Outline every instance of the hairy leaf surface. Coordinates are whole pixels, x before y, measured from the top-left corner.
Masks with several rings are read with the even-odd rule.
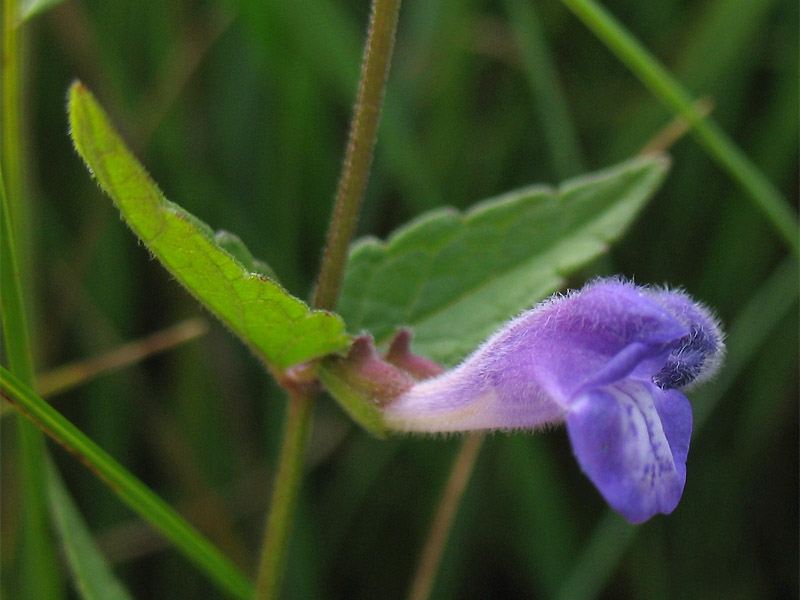
[[[564,285],[564,278],[602,253],[621,235],[663,180],[669,165],[664,157],[636,159],[602,171],[569,180],[557,187],[532,186],[479,203],[463,214],[448,208],[427,213],[394,233],[386,242],[368,237],[352,247],[339,309],[353,333],[363,330],[371,332],[378,343],[385,341],[398,327],[407,326],[413,330],[415,351],[448,366],[457,363],[504,321],[531,306]]]
[[[207,225],[177,205],[168,201],[140,164],[128,150],[91,93],[78,81],[71,88],[69,96],[69,114],[72,136],[76,147],[103,189],[109,194],[130,227],[162,264],[202,303],[269,364],[280,369],[346,348],[349,343],[342,320],[334,313],[312,310],[300,300],[292,296],[275,281],[263,273],[270,273],[266,265],[256,265],[251,255],[236,237],[226,233],[221,235],[222,245]]]

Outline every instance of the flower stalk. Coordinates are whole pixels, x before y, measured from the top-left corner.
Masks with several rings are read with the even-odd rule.
[[[362,64],[356,103],[349,133],[347,147],[336,195],[325,248],[312,303],[315,308],[331,310],[336,308],[343,279],[349,245],[355,232],[370,170],[393,48],[401,0],[373,0]],[[256,600],[278,598],[302,472],[303,458],[310,429],[315,390],[308,388],[294,390],[290,389],[289,409],[284,427],[284,442],[281,450],[257,579]]]
[[[347,148],[335,200],[320,271],[313,301],[314,308],[333,310],[337,304],[343,278],[349,244],[355,232],[370,170],[393,48],[401,0],[373,0],[366,43],[363,57],[357,98],[348,138]]]
[[[265,541],[261,555],[255,595],[255,599],[279,598],[281,580],[287,559],[287,548],[299,490],[305,452],[309,435],[314,392],[308,391],[299,391],[290,395],[287,410],[284,438],[280,452],[280,461],[274,484],[269,515],[267,521]]]
[[[431,526],[408,596],[408,600],[427,600],[433,588],[437,571],[453,525],[461,499],[468,483],[484,439],[484,434],[472,434],[464,438],[452,468]]]

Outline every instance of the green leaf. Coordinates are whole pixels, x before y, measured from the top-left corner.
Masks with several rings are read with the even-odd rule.
[[[554,189],[543,186],[528,187],[479,204],[463,214],[449,208],[426,214],[394,233],[386,243],[370,238],[357,243],[351,251],[339,309],[352,331],[368,330],[380,344],[402,325],[413,329],[415,352],[451,366],[472,350],[500,324],[563,286],[564,277],[607,250],[610,243],[619,237],[663,180],[669,166],[665,157],[635,159],[612,168],[573,179]]]
[[[249,272],[263,275],[276,282],[278,278],[270,266],[264,262],[255,258],[239,237],[232,233],[222,230],[218,230],[214,236],[215,242],[232,256]]]
[[[50,510],[60,535],[62,547],[76,586],[82,598],[95,600],[128,600],[133,598],[114,575],[105,558],[96,545],[80,513],[68,493],[60,477],[53,466],[48,460],[48,491]]]
[[[0,365],[0,395],[15,406],[21,413],[56,441],[80,459],[91,471],[107,484],[127,505],[155,528],[200,569],[222,590],[237,598],[251,598],[253,590],[251,583],[224,555],[169,505],[116,461],[106,452],[21,381],[18,377]]]
[[[44,468],[47,453],[43,436],[27,421],[19,419],[16,424],[18,463],[18,472],[14,482],[20,489],[20,509],[8,513],[19,520],[18,560],[12,586],[25,591],[29,597],[55,599],[63,597],[63,581],[52,539],[46,504],[47,483]],[[18,255],[3,171],[0,166],[0,305],[2,340],[5,352],[3,358],[9,369],[26,384],[33,385],[34,373],[24,295],[18,260]]]
[[[19,4],[19,17],[20,21],[25,21],[50,9],[64,1],[62,0],[22,0]]]
[[[331,313],[313,310],[264,274],[250,270],[238,259],[215,240],[212,230],[204,223],[178,206],[168,201],[124,144],[91,94],[79,81],[72,85],[69,95],[69,116],[72,136],[77,150],[94,174],[100,185],[111,197],[130,227],[156,257],[191,293],[271,366],[280,369],[346,348],[349,343],[341,317]],[[244,244],[235,245],[240,259]],[[251,262],[253,257],[244,249]]]

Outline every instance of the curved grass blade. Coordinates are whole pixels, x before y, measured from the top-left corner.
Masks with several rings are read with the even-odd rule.
[[[19,13],[18,17],[20,22],[25,21],[32,18],[53,8],[64,1],[62,0],[21,0],[19,8]]]
[[[251,582],[212,544],[198,532],[169,505],[123,467],[94,442],[72,424],[4,367],[0,366],[0,393],[24,415],[60,444],[74,454],[117,493],[126,504],[144,519],[150,523],[177,547],[183,554],[197,565],[220,589],[237,598],[249,598],[253,592]]]
[[[20,538],[16,571],[13,576],[14,584],[20,592],[38,598],[58,599],[64,596],[64,587],[52,538],[46,504],[47,482],[43,466],[47,457],[44,437],[29,423],[20,418],[16,423],[19,474],[18,478],[20,505],[14,513],[20,522]],[[0,310],[2,330],[2,341],[5,351],[4,360],[10,369],[26,384],[34,384],[34,374],[26,307],[21,281],[16,241],[2,165],[0,167]]]
[[[755,205],[797,257],[800,253],[800,240],[797,216],[782,195],[774,186],[714,121],[699,114],[690,95],[654,57],[604,8],[591,0],[561,0],[565,5],[603,42],[660,101],[672,110],[681,115],[692,125],[693,133],[711,158],[745,189]]]
[[[156,257],[196,298],[218,317],[268,365],[279,370],[347,348],[349,342],[341,318],[330,312],[312,310],[263,273],[248,270],[238,259],[215,240],[214,234],[206,224],[166,199],[144,169],[128,150],[91,94],[80,82],[75,82],[69,91],[69,115],[72,137],[76,148],[104,190],[109,194],[130,227]],[[229,248],[235,244],[239,257],[245,256],[241,243],[226,235],[223,244]]]
[[[356,244],[351,251],[339,310],[352,330],[367,329],[379,343],[386,340],[399,326],[408,326],[415,331],[415,352],[449,366],[460,360],[501,323],[563,286],[563,278],[607,250],[609,244],[618,238],[662,182],[669,163],[663,156],[637,159],[597,173],[572,179],[555,189],[536,185],[478,204],[463,215],[451,209],[432,211],[397,231],[385,243],[371,237]]]
[[[61,535],[61,544],[77,589],[84,600],[133,600],[132,596],[115,576],[109,566],[104,556],[97,547],[78,510],[68,493],[60,477],[52,464],[48,463],[48,496],[51,513]]]

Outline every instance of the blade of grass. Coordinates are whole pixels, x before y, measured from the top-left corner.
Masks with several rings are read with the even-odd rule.
[[[545,40],[545,36],[533,3],[522,0],[504,0],[511,26],[522,56],[526,75],[541,125],[543,129],[553,165],[553,171],[560,180],[584,172],[582,155],[577,135],[567,108],[569,104],[565,98],[555,63]]]
[[[237,598],[249,598],[252,593],[251,583],[223,555],[170,506],[117,462],[101,448],[37,395],[17,377],[3,367],[0,367],[0,382],[2,386],[2,396],[52,438],[76,456],[116,492],[126,504],[173,542],[178,549],[201,569],[222,590]]]
[[[690,132],[691,127],[684,117],[679,115],[675,117],[653,136],[645,144],[640,151],[640,155],[655,155],[664,153],[685,135]],[[708,116],[713,110],[713,102],[708,98],[701,98],[695,104],[695,109],[704,117]]]
[[[529,586],[540,591],[542,598],[552,598],[569,572],[571,564],[582,545],[582,526],[580,520],[575,518],[577,507],[583,504],[583,500],[570,495],[568,486],[564,485],[564,472],[555,457],[553,448],[544,432],[533,435],[518,433],[501,440],[495,470],[501,478],[496,494],[502,498],[503,518],[509,520],[510,526],[517,534],[512,542],[516,552],[529,566],[525,569]]]
[[[230,26],[237,14],[226,6],[216,5],[205,11],[200,11],[191,24],[181,31],[165,59],[157,80],[152,86],[148,86],[139,103],[137,114],[145,116],[137,129],[136,139],[133,147],[136,152],[145,148],[168,112],[172,108],[182,92],[208,54],[211,48]]]
[[[0,217],[0,305],[2,312],[3,341],[5,346],[8,368],[14,372],[24,381],[30,383],[34,382],[34,373],[26,313],[20,281],[20,276],[15,249],[15,239],[3,178],[3,171],[0,169],[0,208],[1,212]]]
[[[0,45],[2,68],[0,75],[0,150],[0,164],[6,180],[8,199],[12,204],[9,208],[9,213],[19,220],[17,203],[21,202],[22,190],[21,112],[20,107],[21,88],[20,75],[20,30],[18,16],[18,4],[16,0],[7,0],[2,3],[2,39]]]
[[[30,271],[30,264],[20,265],[17,259],[18,255],[31,256],[29,252],[20,252],[20,247],[27,248],[30,229],[27,224],[29,210],[23,185],[26,169],[20,100],[22,96],[21,83],[22,58],[20,54],[23,15],[17,20],[18,3],[13,0],[2,3],[2,78],[0,156],[0,200],[2,215],[0,229],[0,304],[7,364],[14,373],[18,374],[26,385],[34,385],[34,371],[20,266]],[[22,543],[17,571],[16,591],[25,597],[48,599],[64,598],[65,588],[51,531],[47,505],[49,494],[59,493],[64,501],[69,501],[69,495],[53,469],[48,469],[49,463],[43,435],[28,421],[17,419],[17,428],[21,470]],[[59,533],[64,548],[90,535],[80,515],[76,514],[67,524],[53,515],[52,521]],[[98,554],[83,557],[94,561],[93,571],[103,570],[103,558]],[[11,180],[8,197],[3,174],[8,174]],[[12,206],[15,220],[12,224]]]
[[[49,528],[46,500],[47,487],[46,474],[44,468],[46,453],[43,436],[29,423],[19,418],[17,426],[21,473],[22,542],[17,584],[17,589],[32,598],[63,598],[63,587]],[[7,364],[25,382],[30,385],[34,382],[33,365],[27,319],[16,251],[14,229],[11,222],[10,209],[3,177],[3,169],[0,165],[0,309]]]
[[[584,543],[582,551],[571,574],[565,581],[555,598],[559,600],[574,600],[594,598],[603,590],[610,576],[616,569],[625,552],[633,541],[638,531],[637,527],[625,521],[620,515],[608,510],[595,527],[588,541]]]
[[[114,575],[95,543],[93,537],[85,526],[79,512],[52,463],[48,460],[49,505],[54,519],[58,524],[61,535],[61,540],[67,562],[73,574],[73,578],[82,598],[86,600],[132,600],[132,595],[125,589]]]
[[[705,390],[701,390],[693,402],[695,414],[695,429],[700,430],[741,372],[754,357],[759,348],[769,340],[774,329],[797,303],[799,294],[797,265],[792,259],[786,259],[773,272],[738,313],[736,319],[729,328],[725,366],[714,383]]]
[[[310,0],[302,4],[250,2],[242,3],[242,11],[249,25],[263,24],[258,29],[257,43],[264,44],[264,39],[276,38],[275,32],[266,28],[266,23],[279,23],[284,31],[296,32],[297,51],[316,72],[318,77],[334,88],[340,96],[349,99],[356,81],[356,65],[360,43],[355,27],[343,5],[335,0]],[[441,204],[441,196],[422,145],[409,124],[413,119],[405,91],[391,94],[383,107],[382,126],[385,142],[379,142],[377,147],[389,169],[393,170],[409,198],[418,198],[421,206],[426,207]]]
[[[800,241],[797,218],[782,195],[774,186],[725,133],[710,119],[706,119],[695,109],[691,95],[681,85],[612,15],[592,0],[561,0],[565,5],[609,48],[659,100],[672,110],[681,115],[691,124],[694,135],[712,159],[716,162],[737,182],[743,187],[751,199],[796,256],[800,256]]]

